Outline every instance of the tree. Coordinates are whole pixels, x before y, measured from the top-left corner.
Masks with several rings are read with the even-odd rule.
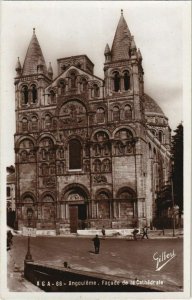
[[[183,212],[183,126],[181,122],[174,131],[175,133],[172,138],[172,148],[173,166],[172,173],[173,187],[175,204],[179,206],[179,214],[180,218]]]

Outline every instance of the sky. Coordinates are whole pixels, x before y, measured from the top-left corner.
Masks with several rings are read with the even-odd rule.
[[[14,163],[15,110],[14,79],[16,75],[15,68],[18,56],[23,64],[26,53],[34,28],[44,56],[46,63],[51,62],[54,70],[54,77],[57,77],[57,59],[75,55],[86,54],[95,65],[94,70],[95,75],[103,78],[104,50],[107,42],[111,46],[122,9],[129,28],[135,39],[136,45],[141,51],[143,58],[145,92],[157,101],[168,118],[171,129],[174,130],[183,119],[183,85],[185,78],[183,71],[186,35],[186,13],[190,3],[185,1],[78,1],[9,1],[1,3],[1,127],[1,139],[2,161],[3,167]]]

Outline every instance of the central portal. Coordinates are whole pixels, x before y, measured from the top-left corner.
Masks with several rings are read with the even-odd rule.
[[[69,206],[70,216],[70,229],[71,233],[76,233],[78,229],[84,229],[85,227],[85,221],[87,218],[87,206],[84,204],[73,204]]]
[[[69,214],[69,218],[70,232],[72,233],[76,233],[78,229],[81,230],[86,228],[86,223],[87,219],[89,216],[88,210],[89,204],[88,206],[89,200],[88,202],[89,197],[89,193],[87,189],[83,186],[80,184],[71,184],[65,188],[65,190],[63,193],[63,198],[67,205]]]

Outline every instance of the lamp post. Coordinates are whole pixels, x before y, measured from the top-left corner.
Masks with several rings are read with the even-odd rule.
[[[173,171],[174,161],[172,161],[172,167],[171,182],[171,192],[172,202],[172,206],[173,222],[173,237],[175,237],[175,205],[174,196],[173,181]]]
[[[28,244],[27,253],[25,257],[25,262],[28,262],[33,261],[32,258],[32,256],[30,252],[30,236],[28,231]],[[33,213],[33,209],[32,208],[28,208],[27,211],[28,227],[28,229],[31,225],[31,221]]]

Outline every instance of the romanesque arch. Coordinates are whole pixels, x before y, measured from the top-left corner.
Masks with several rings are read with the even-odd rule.
[[[131,222],[135,215],[135,206],[134,204],[136,200],[136,195],[135,191],[132,188],[125,186],[118,190],[116,196],[117,200],[119,203],[119,217],[123,219],[127,219],[128,223]]]
[[[98,211],[98,217],[103,220],[104,219],[109,219],[111,215],[111,196],[112,198],[111,192],[107,189],[102,188],[104,189],[99,189],[96,193],[96,200]]]
[[[64,187],[61,193],[61,199],[62,201],[75,203],[79,201],[81,202],[85,202],[89,200],[90,200],[90,194],[88,190],[84,185],[78,183],[68,184],[65,188]]]
[[[56,217],[56,210],[55,199],[52,193],[48,192],[46,192],[41,196],[42,212],[42,220],[45,221],[54,221]]]

